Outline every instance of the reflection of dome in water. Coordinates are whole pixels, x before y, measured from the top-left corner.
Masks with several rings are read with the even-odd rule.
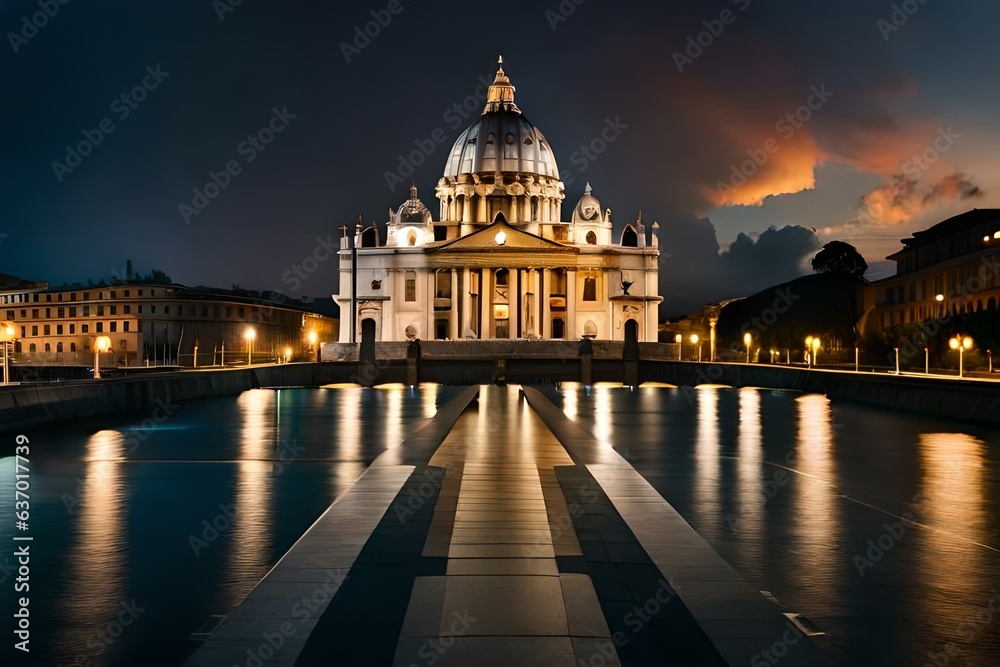
[[[457,139],[449,155],[443,177],[454,177],[460,174],[507,172],[534,174],[558,178],[559,172],[552,150],[542,133],[528,121],[514,103],[514,88],[501,67],[498,71],[494,83],[489,88],[486,107],[481,117],[470,125]]]

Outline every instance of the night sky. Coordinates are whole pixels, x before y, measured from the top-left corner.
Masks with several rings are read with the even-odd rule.
[[[708,300],[741,295],[799,274],[820,245],[837,237],[855,244],[873,266],[870,276],[886,276],[884,259],[909,233],[967,209],[1000,206],[1000,49],[995,48],[1000,6],[995,1],[819,2],[720,1],[695,3],[559,2],[426,3],[405,1],[361,3],[236,0],[165,2],[6,1],[0,10],[3,32],[0,272],[53,283],[119,275],[128,257],[142,273],[157,267],[183,284],[282,290],[294,297],[327,297],[338,288],[336,261],[325,261],[306,280],[292,281],[290,270],[362,214],[381,223],[407,197],[399,157],[425,148],[413,175],[422,199],[438,217],[434,188],[453,140],[480,111],[461,108],[494,74],[499,53],[517,90],[516,103],[552,144],[566,185],[565,220],[589,181],[619,229],[642,213],[645,224],[660,221],[662,313],[683,313]],[[609,128],[614,140],[589,157],[581,149]],[[197,201],[193,190],[213,181],[226,183],[211,200]],[[388,24],[353,44],[375,14]],[[278,130],[267,145],[247,141],[269,125]],[[87,156],[66,155],[82,141]]]

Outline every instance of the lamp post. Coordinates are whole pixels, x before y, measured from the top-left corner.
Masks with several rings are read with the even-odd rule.
[[[10,383],[9,373],[8,346],[14,339],[15,330],[13,326],[6,322],[0,323],[0,343],[3,347],[3,384],[6,385]]]
[[[743,340],[744,346],[746,350],[746,363],[750,364],[750,359],[752,339],[752,335],[747,331],[743,336]]]
[[[690,337],[690,341],[693,345],[698,344],[698,361],[701,362],[701,346],[699,343],[699,336],[696,334],[692,334]]]
[[[813,337],[809,335],[805,340],[806,354],[808,363],[808,367],[811,368],[813,364],[812,353],[812,349]]]
[[[310,346],[310,352],[316,353],[317,334],[315,330],[311,330],[308,334],[307,338]],[[318,361],[318,357],[316,360]]]
[[[100,353],[108,351],[111,346],[110,338],[106,336],[100,336],[95,339],[94,348],[95,359],[93,379],[101,379],[99,363],[100,357]]]
[[[952,350],[959,350],[959,378],[964,377],[964,351],[972,348],[973,340],[968,336],[957,335],[949,340],[949,345]]]
[[[252,364],[252,343],[255,338],[256,334],[255,329],[249,326],[244,333],[244,337],[247,342],[247,360],[248,366]]]
[[[676,334],[674,339],[677,346],[677,360],[680,361],[682,360],[682,346],[683,336],[680,334]]]

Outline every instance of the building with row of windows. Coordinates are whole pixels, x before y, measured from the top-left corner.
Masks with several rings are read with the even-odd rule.
[[[631,328],[639,341],[656,341],[659,303],[657,223],[648,234],[640,217],[614,239],[610,209],[604,210],[588,183],[567,221],[561,212],[565,193],[551,145],[514,103],[514,88],[501,66],[488,90],[486,104],[481,116],[459,135],[448,157],[435,193],[440,205],[437,221],[412,186],[409,197],[396,211],[390,210],[386,226],[356,227],[352,240],[346,232],[341,244],[339,293],[333,296],[343,314],[340,342],[357,342],[366,330],[377,341],[401,341],[417,339],[578,339],[584,337],[623,341]]]
[[[247,362],[249,351],[257,362],[291,358],[310,358],[321,342],[336,340],[338,321],[309,309],[300,302],[276,299],[250,292],[187,287],[176,284],[145,284],[126,281],[111,285],[50,287],[42,283],[0,285],[0,318],[14,329],[14,360],[26,364],[92,364],[96,337],[107,336],[111,341],[107,365],[132,366],[159,365],[206,366]]]
[[[915,232],[912,237],[901,241],[904,247],[887,258],[896,261],[896,276],[869,284],[864,293],[864,315],[859,329],[869,333],[883,331],[893,326],[917,323],[929,320],[987,311],[996,311],[1000,297],[1000,209],[975,209],[943,221],[925,230]]]

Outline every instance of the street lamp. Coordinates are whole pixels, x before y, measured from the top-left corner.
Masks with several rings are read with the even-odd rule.
[[[252,343],[256,336],[255,328],[248,327],[244,333],[244,337],[247,342],[247,352],[248,366],[252,364]]]
[[[816,361],[816,356],[820,347],[820,337],[808,336],[805,341],[805,345],[808,353],[809,363],[810,368],[814,366]]]
[[[962,378],[964,374],[963,356],[965,350],[971,349],[973,345],[973,341],[971,337],[958,335],[949,340],[949,345],[952,350],[959,350],[959,378]]]
[[[108,351],[111,346],[111,341],[109,337],[105,336],[100,336],[95,339],[94,347],[95,353],[94,373],[93,378],[96,379],[101,379],[100,369],[99,365],[100,353]]]
[[[0,343],[3,347],[3,385],[9,384],[8,344],[14,340],[15,329],[11,324],[4,322],[0,324]]]
[[[690,341],[693,345],[698,343],[698,361],[701,362],[701,346],[699,343],[699,336],[696,334],[692,334],[690,337]]]
[[[745,332],[743,336],[743,342],[746,349],[746,363],[750,363],[750,357],[752,340],[752,336],[749,332]]]
[[[674,340],[677,345],[678,361],[682,361],[682,346],[683,336],[680,334],[676,334]]]

